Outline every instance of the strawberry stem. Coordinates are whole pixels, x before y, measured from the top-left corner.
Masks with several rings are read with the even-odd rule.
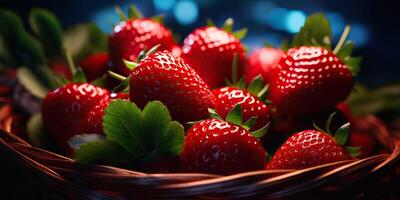
[[[232,66],[232,83],[235,84],[237,83],[238,75],[238,56],[236,52],[233,57]]]
[[[118,80],[122,81],[126,80],[127,77],[121,75],[116,73],[109,70],[108,69],[108,74],[112,77]]]
[[[342,47],[346,40],[351,30],[351,26],[350,25],[346,25],[340,38],[336,46],[333,51],[334,54],[337,54]]]
[[[65,55],[67,62],[69,68],[72,74],[75,74],[76,72],[76,67],[73,61],[73,59],[70,51],[68,50],[70,49],[65,49]]]
[[[120,6],[115,6],[114,8],[116,13],[117,13],[120,18],[121,21],[126,21],[128,19],[124,12],[122,10]]]

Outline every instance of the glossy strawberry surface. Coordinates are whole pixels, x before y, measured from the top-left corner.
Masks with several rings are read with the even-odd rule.
[[[182,57],[203,79],[208,85],[211,88],[221,87],[225,85],[225,78],[231,81],[232,63],[234,55],[237,54],[238,58],[238,74],[240,78],[243,74],[244,68],[246,60],[245,55],[245,50],[241,42],[230,33],[215,27],[203,27],[195,30],[185,38],[184,43],[182,48],[183,52]]]
[[[268,47],[264,47],[264,48],[259,49],[250,55],[248,59],[248,63],[246,67],[245,76],[245,80],[248,85],[256,76],[261,75],[262,75],[265,84],[269,82],[268,81],[271,75],[277,67],[278,65],[280,60],[284,53],[281,49]]]
[[[184,123],[190,121],[195,121],[200,119],[204,119],[208,117],[208,108],[215,108],[215,97],[195,71],[181,59],[173,56],[169,52],[163,51],[165,52],[157,52],[150,55],[141,61],[136,68],[133,69],[130,74],[131,78],[129,83],[130,95],[130,99],[140,107],[144,107],[148,101],[159,100],[167,106],[173,119]]]
[[[72,150],[67,143],[68,139],[76,134],[93,133],[102,134],[101,122],[103,111],[109,101],[109,92],[106,90],[87,83],[69,83],[61,87],[48,93],[42,104],[42,117],[44,126],[54,141],[70,154]]]
[[[343,147],[336,143],[336,141],[329,135],[325,133],[319,131],[313,130],[306,130],[301,132],[296,133],[292,136],[279,148],[270,161],[267,165],[266,169],[302,169],[319,165],[333,162],[347,160],[351,159],[351,156],[347,153]]]
[[[281,114],[300,115],[308,113],[312,113],[319,112],[334,106],[345,99],[351,92],[353,84],[352,76],[347,66],[340,61],[333,53],[321,47],[300,47],[291,49],[283,56],[278,65],[277,72],[272,75],[270,82],[270,92],[269,99],[272,100],[273,105],[276,109],[276,112]]]
[[[256,123],[251,130],[255,130],[267,124],[270,120],[268,111],[268,107],[254,95],[244,90],[233,87],[224,87],[217,89],[213,90],[213,94],[215,95],[216,99],[216,110],[219,115],[223,118],[225,118],[229,112],[231,110],[238,104],[240,104],[242,110],[243,116],[243,121],[247,121],[252,117],[256,117]]]
[[[264,169],[265,163],[265,158],[266,154],[260,142],[247,131],[244,129],[231,123],[216,119],[208,119],[197,123],[188,131],[185,139],[185,143],[183,151],[180,156],[180,167],[183,172],[192,172],[218,174],[222,174],[226,175],[248,171],[260,170]]]
[[[175,45],[172,34],[165,26],[157,22],[152,19],[146,18],[141,19],[131,19],[127,21],[124,21],[114,27],[113,31],[109,38],[109,50],[110,56],[114,64],[114,71],[123,75],[129,75],[129,69],[124,66],[123,59],[130,61],[136,61],[137,57],[142,50],[146,48],[148,50],[158,44],[162,45],[157,50],[171,50]]]
[[[85,75],[88,82],[90,82],[101,77],[106,74],[107,70],[109,67],[110,63],[110,59],[108,53],[96,53],[98,54],[94,54],[90,55],[84,59],[80,62],[80,66],[82,69]]]

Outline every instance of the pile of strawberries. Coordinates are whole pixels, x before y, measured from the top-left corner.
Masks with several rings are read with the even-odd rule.
[[[363,149],[374,149],[367,135],[352,137],[350,124],[352,117],[348,107],[344,102],[353,89],[354,64],[358,61],[350,56],[354,44],[345,42],[346,31],[336,47],[332,48],[331,37],[326,29],[327,20],[320,14],[310,16],[291,44],[282,48],[264,47],[247,56],[246,49],[240,40],[246,30],[232,32],[232,20],[228,19],[221,29],[212,24],[196,29],[184,39],[182,47],[176,43],[170,30],[157,20],[136,15],[115,25],[108,41],[109,51],[92,55],[81,61],[78,68],[67,72],[70,82],[48,93],[43,101],[41,112],[44,128],[55,143],[61,147],[68,156],[91,155],[93,162],[113,163],[118,156],[125,155],[117,163],[126,167],[133,166],[144,171],[167,171],[208,173],[225,175],[248,171],[271,169],[300,169],[337,161],[355,159],[362,151],[362,156],[369,156],[372,152]],[[138,127],[165,128],[157,119],[164,115],[164,110],[157,110],[155,104],[152,113],[149,105],[157,100],[168,109],[167,121],[175,120],[178,125],[167,129],[168,134],[174,134],[173,130],[185,130],[182,140],[169,141],[169,137],[153,137],[151,131],[135,135]],[[83,150],[83,144],[104,141],[104,132],[106,140],[113,141],[112,145]],[[127,147],[126,134],[135,141],[135,148]],[[146,152],[130,160],[128,155],[138,155],[136,151]],[[151,113],[152,118],[146,119],[146,113]],[[144,116],[137,120],[132,116]],[[112,119],[119,119],[114,125]],[[121,107],[119,111],[113,104]]]

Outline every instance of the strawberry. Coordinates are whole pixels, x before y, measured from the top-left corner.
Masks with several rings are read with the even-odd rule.
[[[265,169],[302,169],[315,166],[338,161],[348,160],[352,158],[348,152],[341,146],[336,142],[334,138],[327,134],[323,132],[315,130],[304,130],[306,131],[297,132],[292,136],[280,147],[267,165]]]
[[[284,53],[281,49],[268,47],[264,47],[264,48],[259,49],[250,55],[248,59],[248,63],[246,67],[245,75],[245,80],[248,84],[258,75],[262,75],[264,81],[266,82],[267,84],[270,77],[274,70],[278,65],[280,60]]]
[[[180,166],[182,171],[187,172],[207,173],[228,175],[241,172],[259,170],[264,169],[266,154],[260,142],[245,129],[234,124],[217,119],[209,119],[196,123],[187,133],[185,140],[184,148],[180,156]]]
[[[233,87],[225,87],[217,89],[212,91],[216,98],[216,112],[223,118],[225,118],[231,109],[232,110],[239,103],[243,112],[243,120],[246,121],[253,117],[257,117],[256,122],[253,128],[256,129],[261,127],[266,124],[270,121],[268,111],[268,107],[254,95],[244,90]]]
[[[375,152],[377,145],[377,143],[375,139],[370,133],[356,130],[352,130],[350,134],[348,144],[352,146],[357,146],[361,147],[361,154],[357,157],[361,158],[364,158],[370,156]]]
[[[118,73],[125,75],[129,75],[129,69],[123,64],[123,59],[130,61],[135,61],[140,52],[144,49],[149,49],[155,45],[160,44],[159,50],[171,50],[175,45],[172,34],[165,26],[158,22],[153,19],[147,18],[134,18],[129,20],[121,22],[119,25],[115,26],[109,38],[109,51],[111,59],[115,65],[113,70]]]
[[[237,55],[238,63],[238,74],[240,78],[243,74],[244,68],[246,62],[245,53],[245,49],[239,39],[229,32],[211,25],[210,27],[203,27],[196,29],[184,39],[184,43],[182,48],[183,52],[182,58],[199,74],[208,85],[211,88],[221,87],[225,85],[225,79],[231,77],[232,71],[232,66],[234,55]]]
[[[183,123],[186,122],[207,118],[208,114],[207,109],[215,107],[215,97],[195,71],[181,59],[173,56],[165,50],[164,52],[157,52],[149,55],[145,58],[131,71],[129,85],[130,100],[136,103],[138,106],[143,108],[149,101],[155,100],[159,100],[165,104],[171,113],[172,118]]]
[[[72,150],[67,143],[68,139],[77,134],[91,133],[100,134],[102,133],[102,128],[101,123],[103,111],[110,101],[110,95],[108,91],[99,87],[97,87],[87,83],[69,83],[53,91],[49,92],[43,101],[42,106],[42,117],[43,123],[51,138],[69,154],[71,154]]]
[[[80,66],[82,69],[85,75],[88,82],[90,82],[96,79],[100,78],[106,73],[108,68],[109,68],[110,60],[108,53],[97,53],[88,56],[80,62]]]
[[[51,69],[54,74],[63,76],[69,80],[73,79],[72,78],[72,74],[66,62],[61,59],[55,59],[51,62],[50,67]]]
[[[352,75],[348,67],[331,52],[323,47],[316,47],[304,46],[295,48],[289,49],[287,53],[283,56],[279,63],[276,73],[273,73],[270,80],[270,91],[269,98],[272,102],[275,112],[282,114],[288,114],[296,116],[300,116],[305,114],[321,112],[334,106],[345,99],[351,92],[353,84]]]

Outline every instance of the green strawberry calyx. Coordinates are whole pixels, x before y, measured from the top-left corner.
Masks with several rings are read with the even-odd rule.
[[[344,30],[335,48],[332,49],[332,33],[330,24],[328,19],[324,15],[320,13],[316,13],[309,16],[306,20],[303,26],[300,30],[294,37],[292,43],[287,47],[312,46],[320,46],[325,48],[331,51],[347,65],[349,69],[353,76],[356,76],[360,69],[361,57],[353,57],[352,55],[355,45],[352,41],[346,41],[351,29],[349,25],[345,26]]]
[[[337,144],[338,144],[344,147],[347,152],[353,157],[358,157],[361,153],[361,147],[358,147],[346,146],[346,144],[348,140],[350,132],[350,122],[348,122],[344,124],[340,127],[338,129],[335,133],[332,133],[330,126],[334,116],[335,116],[336,112],[333,112],[327,119],[325,125],[325,130],[317,126],[315,122],[313,122],[313,125],[315,129],[321,132],[327,133],[329,135],[333,137]]]
[[[122,10],[120,6],[116,6],[114,7],[115,11],[119,17],[121,21],[126,21],[130,19],[139,19],[144,18],[144,16],[142,12],[134,5],[130,5],[128,8],[128,14],[127,16],[123,10]],[[163,25],[165,16],[163,15],[157,15],[150,18],[153,19],[153,20],[159,22],[161,25],[162,23]]]
[[[242,28],[236,31],[233,31],[234,22],[233,18],[227,18],[224,22],[221,28],[223,30],[229,33],[230,33],[236,38],[240,40],[241,40],[245,37],[246,37],[248,30],[247,28]],[[206,21],[206,25],[209,27],[217,27],[215,23],[210,19],[207,19]]]
[[[224,119],[220,116],[218,114],[214,109],[209,108],[208,110],[210,117],[216,119],[223,120],[242,127],[243,128],[247,130],[250,130],[255,124],[257,117],[252,117],[249,119],[245,121],[243,121],[243,113],[240,104],[236,104],[228,113],[225,119]],[[254,137],[259,138],[263,137],[269,129],[270,123],[268,123],[259,129],[251,132]]]
[[[238,57],[235,53],[233,58],[232,65],[232,75],[231,73],[232,82],[227,78],[225,78],[225,82],[227,86],[231,86],[244,90],[246,90],[256,96],[260,100],[269,106],[270,102],[267,98],[269,93],[269,86],[268,84],[264,84],[263,78],[260,74],[252,79],[252,80],[247,87],[243,75],[239,80],[238,77]]]
[[[128,92],[130,76],[126,77],[124,76],[109,70],[108,69],[108,74],[113,78],[118,80],[122,82],[112,89],[113,92]],[[129,70],[133,70],[138,64],[139,62],[148,56],[156,51],[160,46],[160,44],[153,46],[151,49],[147,50],[145,49],[140,52],[138,56],[136,61],[130,61],[123,59],[123,61],[125,65]]]

